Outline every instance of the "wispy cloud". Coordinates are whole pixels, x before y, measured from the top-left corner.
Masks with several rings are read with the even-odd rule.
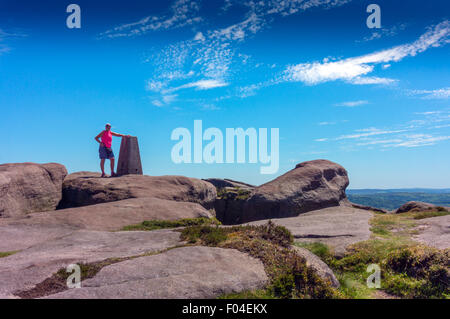
[[[357,57],[349,58],[343,60],[306,63],[288,66],[285,71],[284,80],[289,81],[302,82],[309,85],[313,85],[325,82],[332,81],[341,80],[356,84],[389,84],[396,80],[386,78],[370,77],[363,77],[373,72],[376,64],[384,63],[397,62],[408,56],[414,56],[432,47],[438,47],[449,43],[450,27],[450,22],[446,20],[429,29],[418,39],[412,43],[401,45],[385,50]]]
[[[249,32],[250,33],[254,34],[257,32],[267,23],[255,13],[251,13],[249,17],[241,22],[227,27],[222,29],[217,30],[210,32],[210,37],[214,39],[227,40],[243,40]]]
[[[431,90],[411,90],[410,89],[409,94],[419,96],[424,99],[446,99],[450,98],[450,87],[446,87],[448,88],[443,88]]]
[[[379,147],[384,150],[401,147],[409,148],[433,145],[450,139],[449,132],[445,128],[450,127],[450,110],[432,110],[434,111],[417,112],[413,113],[418,116],[418,118],[392,128],[380,128],[372,127],[355,130],[349,134],[345,134],[334,137],[327,137],[315,139],[316,142],[328,142],[339,143],[341,149],[354,150],[358,147],[369,147],[367,148]]]
[[[28,36],[27,35],[23,33],[19,32],[7,32],[4,30],[0,28],[0,55],[10,52],[12,50],[11,46],[7,43],[5,42],[9,39],[24,37]]]
[[[197,89],[198,90],[207,90],[226,86],[229,84],[220,80],[212,79],[203,79],[205,80],[201,80],[189,83],[184,84],[177,87],[172,88],[168,89],[162,91],[163,94],[165,94],[177,91],[182,89],[193,88]]]
[[[315,7],[329,8],[347,3],[350,0],[300,0],[270,1],[247,1],[227,0],[223,9],[222,13],[234,6],[247,9],[240,21],[221,28],[210,30],[200,30],[202,26],[197,24],[195,33],[191,39],[178,42],[167,46],[148,57],[145,61],[154,66],[153,77],[147,82],[147,89],[152,92],[161,93],[168,93],[188,88],[203,89],[225,86],[233,82],[233,77],[237,74],[248,73],[249,68],[256,68],[262,66],[257,63],[251,64],[251,56],[239,52],[239,47],[245,40],[259,32],[270,24],[275,16],[286,16]],[[172,7],[173,16],[155,17],[147,17],[137,22],[120,26],[103,33],[101,37],[135,36],[144,34],[148,32],[178,27],[194,23],[198,21],[205,21],[198,18],[201,2],[195,0],[193,5],[188,5],[186,1],[179,0]],[[254,95],[259,89],[269,84],[263,82],[236,89],[234,96],[245,97]],[[211,85],[199,81],[211,81]],[[273,72],[273,66],[271,72],[270,79]]]
[[[359,76],[355,78],[350,80],[349,82],[356,85],[364,85],[375,84],[386,85],[395,83],[398,80],[389,78],[371,77],[359,77]],[[383,66],[384,70],[385,66]]]
[[[387,144],[383,147],[405,147],[409,148],[427,146],[434,145],[438,142],[441,141],[449,140],[450,136],[435,136],[428,134],[414,134],[410,135],[406,135],[404,140],[397,142]]]
[[[317,123],[319,126],[323,126],[334,125],[341,123],[345,123],[349,121],[347,120],[342,120],[338,121],[325,121]]]
[[[152,104],[157,107],[163,107],[164,105],[160,100],[156,100],[156,99],[152,101]]]
[[[372,32],[370,36],[364,37],[362,41],[356,41],[359,42],[365,42],[374,40],[379,39],[385,37],[391,37],[396,35],[400,32],[406,29],[407,25],[408,24],[402,23],[401,23],[388,28],[382,28]]]
[[[366,129],[356,130],[357,133],[353,134],[342,135],[336,138],[333,139],[337,141],[339,140],[352,139],[359,139],[363,137],[366,137],[378,135],[384,135],[404,132],[407,130],[386,130],[375,128],[368,128]]]
[[[355,107],[363,105],[370,103],[369,102],[365,100],[356,100],[358,101],[353,101],[343,102],[335,104],[333,105],[340,107]]]
[[[207,104],[202,104],[201,107],[202,110],[211,111],[219,110],[220,108],[214,104],[206,103]]]
[[[246,4],[254,10],[262,15],[268,15],[277,14],[283,16],[287,16],[316,7],[320,7],[329,8],[344,5],[352,0],[285,0],[281,1],[277,0],[269,0],[267,1],[250,1]]]
[[[199,22],[202,19],[198,16],[199,6],[199,1],[193,0],[177,0],[171,7],[171,14],[160,16],[147,16],[137,21],[121,25],[99,34],[98,38],[107,38],[130,37],[143,35],[153,31],[175,29]]]

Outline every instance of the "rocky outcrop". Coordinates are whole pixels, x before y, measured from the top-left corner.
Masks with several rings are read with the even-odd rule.
[[[81,289],[73,289],[53,295],[48,296],[48,298],[92,299],[103,298],[111,299],[136,298],[156,299],[179,298],[187,299],[214,298],[223,294],[232,293],[248,290],[252,290],[264,287],[268,279],[262,263],[258,260],[236,250],[219,248],[198,247],[185,247],[173,249],[163,253],[129,260],[104,267],[94,278],[84,281]]]
[[[6,164],[0,165],[0,217],[20,217],[33,212],[52,210],[56,208],[61,199],[62,182],[67,174],[66,168],[62,165],[54,163],[45,164],[25,163],[19,163],[17,164]]]
[[[279,177],[274,180],[253,189],[243,189],[235,186],[232,191],[227,191],[219,196],[215,204],[217,218],[226,224],[235,224],[264,219],[296,216],[302,213],[331,206],[338,206],[346,197],[345,190],[349,183],[346,170],[338,164],[325,160],[316,160],[298,164],[294,169]]]
[[[326,281],[328,281],[333,287],[338,288],[340,285],[334,273],[328,266],[325,262],[324,262],[317,256],[307,249],[295,246],[291,246],[296,252],[296,253],[305,259],[306,265],[314,269],[319,276]]]
[[[63,197],[59,208],[79,207],[89,205],[118,201],[133,198],[156,198],[166,200],[197,203],[206,208],[212,208],[216,195],[216,189],[212,184],[198,179],[181,176],[154,176],[126,175],[115,178],[101,178],[99,173],[85,172],[71,174],[64,180],[63,187]]]
[[[421,211],[434,210],[439,208],[436,205],[428,203],[416,201],[411,201],[404,204],[398,208],[395,212],[396,214],[408,212],[417,212]],[[444,210],[449,211],[448,208],[447,208],[442,207],[438,209],[443,209]]]

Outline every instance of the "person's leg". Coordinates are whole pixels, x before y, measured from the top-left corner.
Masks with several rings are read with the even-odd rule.
[[[111,174],[111,176],[114,176],[115,174],[114,168],[115,166],[115,159],[113,156],[110,160]]]
[[[105,159],[101,159],[100,164],[101,169],[102,173],[102,177],[105,176],[104,167]]]

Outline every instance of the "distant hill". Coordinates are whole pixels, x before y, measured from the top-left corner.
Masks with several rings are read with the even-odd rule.
[[[422,193],[435,194],[450,193],[450,188],[440,189],[417,188],[403,188],[401,189],[350,189],[346,190],[347,195],[348,194],[369,194],[390,193]]]
[[[408,201],[419,201],[426,202],[441,206],[450,206],[450,189],[431,189],[416,188],[412,189],[363,189],[347,190],[346,192],[349,200],[355,203],[369,206],[391,210],[396,209]]]

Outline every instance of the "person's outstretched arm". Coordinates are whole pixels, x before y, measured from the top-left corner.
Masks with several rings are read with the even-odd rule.
[[[118,137],[122,137],[131,136],[129,135],[125,135],[113,132],[111,132],[112,135]]]
[[[102,132],[98,134],[95,138],[95,139],[100,145],[102,143],[100,139],[104,132],[104,129]]]

